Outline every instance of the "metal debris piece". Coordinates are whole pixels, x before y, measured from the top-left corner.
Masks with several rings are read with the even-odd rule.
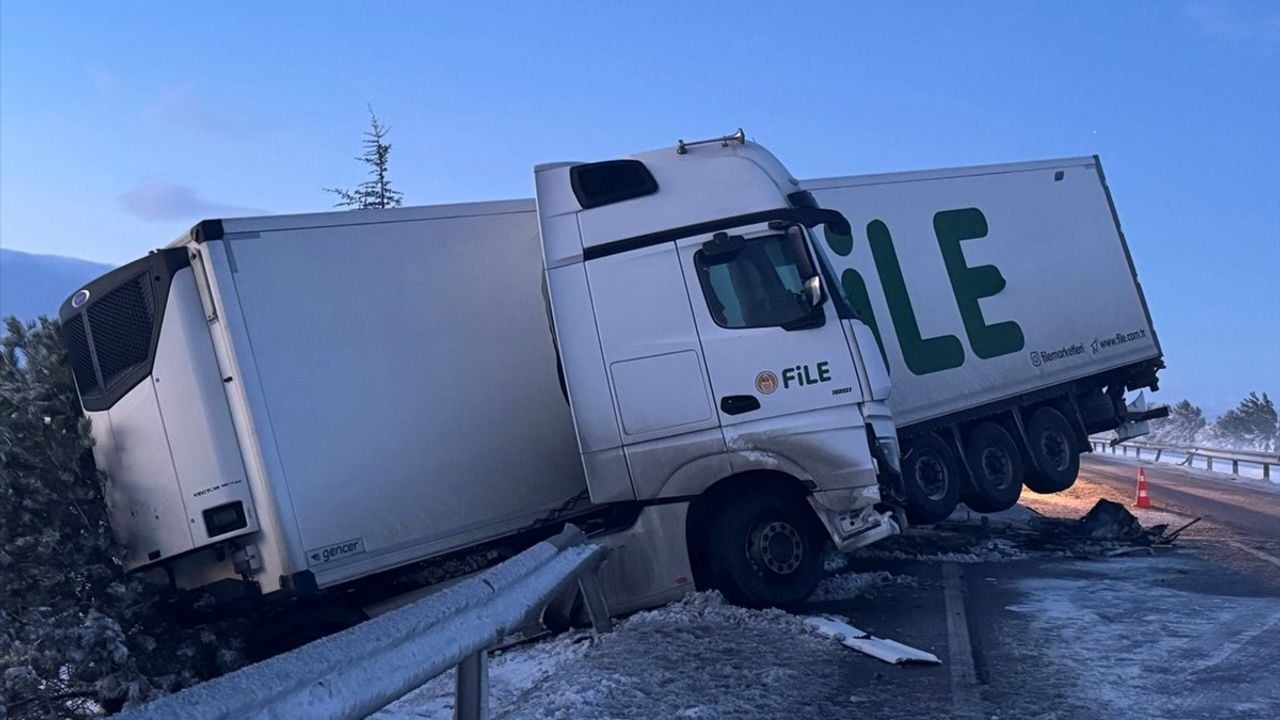
[[[1194,519],[1170,533],[1164,533],[1163,542],[1170,543],[1172,542],[1184,531],[1200,521],[1203,517],[1197,517]]]
[[[934,654],[908,646],[897,641],[875,637],[839,619],[828,616],[814,616],[804,618],[807,623],[823,636],[833,639],[848,647],[890,664],[900,665],[908,663],[941,664],[940,659]]]
[[[1095,540],[1136,541],[1144,535],[1143,529],[1138,519],[1123,506],[1117,503],[1102,499],[1078,522],[1078,532],[1080,536]]]

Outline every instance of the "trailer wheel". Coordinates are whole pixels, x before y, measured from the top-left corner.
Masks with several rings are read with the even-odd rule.
[[[942,520],[950,515],[959,501],[961,491],[959,467],[949,445],[934,433],[926,433],[909,439],[902,460],[903,491],[908,519],[913,524],[931,524]]]
[[[763,491],[726,498],[727,504],[712,520],[706,536],[705,553],[711,584],[732,603],[749,607],[793,607],[807,599],[823,575],[823,553],[825,536],[802,497]]]
[[[970,434],[966,444],[965,452],[973,482],[973,487],[964,499],[966,505],[977,512],[987,513],[1005,510],[1016,504],[1021,492],[1024,473],[1023,463],[1016,444],[1007,431],[995,423],[985,422],[978,425]]]
[[[1073,486],[1078,474],[1080,463],[1077,437],[1070,424],[1060,412],[1052,408],[1045,407],[1038,410],[1033,414],[1026,427],[1034,468],[1026,473],[1025,482],[1028,488],[1038,493],[1050,493],[1059,492]]]

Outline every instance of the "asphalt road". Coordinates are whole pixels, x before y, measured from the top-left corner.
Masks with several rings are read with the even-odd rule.
[[[1149,489],[1154,506],[1205,520],[1247,535],[1280,543],[1280,492],[1269,492],[1227,480],[1220,480],[1206,474],[1185,471],[1176,467],[1166,467],[1153,463],[1144,463]],[[1108,486],[1127,495],[1132,495],[1136,487],[1136,463],[1113,460],[1105,457],[1084,455],[1082,459],[1081,476],[1088,481]]]
[[[906,553],[854,561],[853,571],[887,571],[917,578],[913,585],[887,587],[850,600],[815,604],[813,610],[844,615],[861,628],[937,653],[943,666],[898,669],[851,656],[847,664],[863,673],[857,691],[865,695],[920,699],[906,704],[883,703],[862,717],[1042,718],[1048,720],[1107,718],[1280,718],[1280,677],[1269,670],[1280,665],[1280,494],[1181,470],[1145,464],[1153,507],[1135,512],[1144,525],[1179,525],[1198,517],[1203,519],[1181,536],[1172,552],[1113,557],[1103,550],[1070,557],[1038,549],[1033,535],[992,530],[999,553],[1013,558],[988,560],[991,540],[943,528],[922,531],[921,541],[905,546]],[[1137,463],[1085,456],[1077,486],[1058,496],[1023,495],[1023,504],[1041,513],[1066,518],[1081,517],[1100,498],[1133,505]],[[1008,551],[1013,545],[1025,551],[1024,558]],[[971,542],[972,558],[958,542]]]
[[[1153,511],[1170,515],[1170,520],[1202,518],[1179,542],[1211,562],[1267,583],[1280,594],[1280,492],[1274,492],[1196,471],[1144,461]],[[1131,505],[1135,490],[1138,461],[1086,455],[1082,459],[1080,481],[1068,493],[1093,493]],[[1036,508],[1035,497],[1028,504]]]

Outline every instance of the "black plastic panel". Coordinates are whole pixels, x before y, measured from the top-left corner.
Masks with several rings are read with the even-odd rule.
[[[570,168],[571,187],[582,208],[588,209],[649,195],[658,192],[658,185],[648,168],[639,160],[616,160],[578,165]]]
[[[185,248],[172,248],[154,252],[91,281],[63,303],[59,314],[62,326],[62,338],[75,374],[82,405],[86,411],[105,411],[151,373],[160,329],[173,275],[190,264]]]

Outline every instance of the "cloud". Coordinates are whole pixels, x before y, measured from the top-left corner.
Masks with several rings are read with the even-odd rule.
[[[207,98],[189,87],[172,87],[160,93],[144,110],[144,115],[152,121],[205,139],[234,140],[241,138],[243,134],[242,128],[225,113],[209,102]]]
[[[1195,28],[1204,35],[1237,44],[1243,48],[1269,54],[1280,48],[1280,12],[1275,5],[1265,4],[1254,6],[1242,3],[1232,3],[1221,0],[1189,0],[1184,6],[1184,14]]]
[[[147,221],[161,221],[184,220],[193,222],[205,218],[259,215],[266,214],[265,210],[216,202],[204,198],[191,186],[156,180],[147,180],[119,197],[122,207],[132,215]]]

